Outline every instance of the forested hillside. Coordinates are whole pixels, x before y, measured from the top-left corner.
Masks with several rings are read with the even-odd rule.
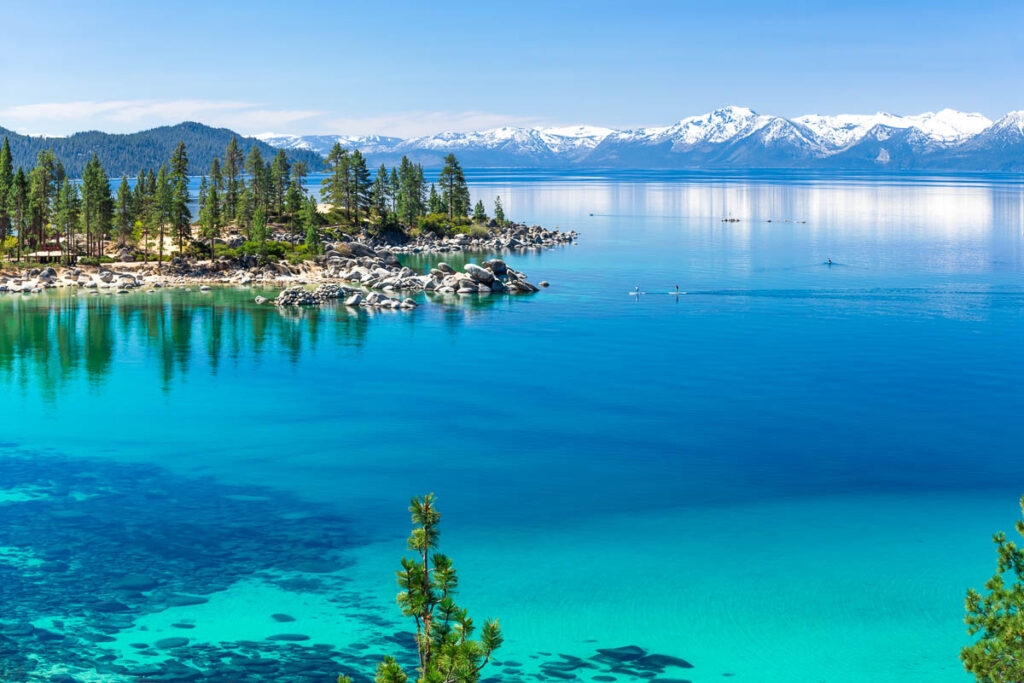
[[[206,172],[214,158],[222,153],[233,136],[237,136],[242,151],[257,145],[265,156],[273,157],[277,149],[255,138],[244,137],[224,128],[213,128],[196,122],[186,122],[172,126],[165,126],[129,134],[113,134],[96,131],[80,132],[67,137],[35,137],[22,135],[0,127],[0,142],[5,135],[9,139],[14,165],[29,168],[35,166],[38,153],[42,150],[52,148],[55,156],[63,163],[70,177],[81,177],[86,163],[95,153],[110,177],[134,176],[142,169],[158,167],[171,156],[179,142],[184,142],[189,152],[189,173],[195,175]],[[288,156],[291,161],[303,161],[310,171],[319,171],[324,167],[322,156],[307,150],[288,150]]]

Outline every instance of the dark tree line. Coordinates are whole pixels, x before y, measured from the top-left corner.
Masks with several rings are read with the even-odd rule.
[[[118,247],[134,247],[141,243],[144,260],[149,260],[154,239],[157,261],[163,261],[167,239],[175,242],[180,253],[193,238],[189,173],[190,164],[186,144],[179,140],[169,159],[158,167],[139,171],[133,186],[125,175],[113,194],[106,171],[96,154],[84,164],[80,180],[73,180],[52,149],[40,150],[30,171],[15,167],[8,139],[0,149],[0,249],[21,261],[25,253],[58,250],[67,261],[79,256],[102,258],[104,245],[112,239]],[[222,228],[233,223],[251,235],[254,229],[265,232],[267,216],[296,218],[311,215],[303,185],[307,166],[302,160],[290,163],[285,152],[279,150],[272,161],[264,163],[260,146],[253,145],[244,158],[236,138],[232,136],[224,151],[224,162],[214,155],[200,188],[200,236],[212,244]]]
[[[399,165],[388,170],[383,164],[378,168],[375,176],[371,176],[366,160],[359,150],[348,151],[336,143],[327,157],[328,174],[321,186],[321,197],[331,205],[335,220],[354,226],[375,220],[380,227],[416,226],[420,218],[430,215],[446,216],[450,223],[470,216],[470,195],[461,166],[454,155],[449,154],[436,183],[427,185],[422,166],[403,157]],[[473,216],[477,220],[486,220],[486,214],[480,202]]]
[[[95,155],[112,178],[126,175],[133,177],[141,170],[158,167],[170,157],[178,142],[184,142],[189,150],[192,175],[197,175],[208,168],[214,156],[220,156],[231,138],[236,136],[245,149],[256,146],[268,157],[274,155],[275,149],[258,139],[238,136],[229,129],[215,128],[192,122],[187,122],[172,126],[165,126],[130,134],[113,134],[96,131],[83,132],[64,137],[40,137],[21,135],[15,132],[0,128],[0,136],[7,136],[10,142],[14,166],[31,167],[42,150],[52,150],[57,158],[61,159],[69,176],[76,178],[82,177],[85,166]],[[307,150],[289,150],[291,160],[303,161],[313,173],[323,169],[323,160],[318,154]]]
[[[225,226],[233,224],[243,231],[248,239],[261,247],[269,237],[268,220],[273,217],[306,234],[307,247],[314,254],[318,251],[320,242],[316,229],[319,224],[316,201],[305,191],[304,181],[308,174],[306,162],[300,160],[291,163],[283,150],[278,150],[271,161],[265,161],[260,147],[252,146],[244,158],[235,138],[231,138],[223,155],[212,159],[208,173],[202,176],[199,191],[199,237],[209,243],[210,254],[215,254],[215,241]]]

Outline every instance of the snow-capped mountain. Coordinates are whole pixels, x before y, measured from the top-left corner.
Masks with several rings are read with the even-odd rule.
[[[924,133],[931,139],[939,143],[957,142],[977,134],[992,125],[992,121],[980,114],[958,112],[949,108],[934,113],[930,112],[914,116],[898,116],[882,112],[871,115],[841,115],[831,116],[809,115],[794,118],[794,122],[805,126],[813,131],[824,143],[833,148],[845,147],[865,137],[871,129],[880,126],[896,129],[914,128]]]
[[[299,136],[267,132],[253,136],[274,147],[287,150],[292,149],[310,150],[322,155],[326,155],[336,142],[349,149],[359,149],[365,153],[372,153],[389,151],[404,140],[400,138],[376,135],[366,136],[320,135]]]
[[[465,133],[449,132],[409,139],[381,136],[348,136],[330,135],[296,136],[265,134],[257,137],[271,145],[287,149],[308,149],[324,154],[336,143],[361,150],[374,163],[396,163],[403,155],[427,166],[439,165],[447,154],[455,153],[465,166],[516,167],[673,168],[844,168],[1024,170],[1024,112],[1012,112],[994,122],[979,113],[965,113],[947,109],[915,115],[875,114],[804,115],[790,119],[758,113],[746,107],[729,106],[698,116],[688,117],[668,126],[620,130],[590,126],[542,127],[504,127]]]

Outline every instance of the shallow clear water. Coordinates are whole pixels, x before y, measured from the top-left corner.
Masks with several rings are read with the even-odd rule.
[[[474,200],[499,194],[514,218],[581,231],[579,245],[506,259],[551,288],[529,298],[435,299],[410,313],[354,314],[335,307],[286,314],[251,303],[254,291],[164,292],[111,297],[55,294],[0,299],[0,386],[4,400],[0,486],[0,595],[6,608],[0,626],[33,621],[38,629],[17,642],[50,663],[61,652],[80,670],[143,666],[172,659],[194,664],[221,651],[259,653],[262,639],[280,633],[309,635],[309,641],[279,641],[282,656],[298,657],[320,642],[335,646],[317,666],[364,667],[402,642],[392,572],[404,548],[409,496],[435,490],[442,506],[444,547],[462,572],[462,600],[478,618],[500,615],[508,641],[492,674],[503,680],[639,676],[591,659],[597,649],[632,645],[688,660],[694,668],[657,671],[662,679],[776,681],[966,681],[956,655],[966,638],[961,621],[964,590],[985,580],[995,566],[990,535],[1012,525],[1024,484],[1018,428],[1024,404],[1024,186],[1018,176],[879,176],[810,174],[572,174],[471,172]],[[171,636],[191,639],[185,648],[153,648]],[[176,595],[201,595],[209,602],[172,606]],[[137,580],[113,585],[127,571]]]

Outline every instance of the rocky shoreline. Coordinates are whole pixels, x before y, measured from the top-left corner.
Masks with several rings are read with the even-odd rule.
[[[295,263],[282,261],[259,264],[255,257],[221,258],[214,261],[191,261],[177,257],[159,269],[157,264],[126,261],[95,266],[35,268],[18,272],[0,271],[0,292],[35,293],[54,288],[82,288],[97,293],[124,293],[141,288],[179,287],[207,290],[214,286],[259,286],[284,290],[272,303],[282,306],[311,306],[341,300],[348,306],[407,309],[416,308],[414,299],[397,293],[428,292],[459,294],[526,294],[539,291],[548,282],[530,283],[526,275],[497,258],[464,265],[461,272],[442,261],[424,274],[402,264],[398,255],[460,253],[523,253],[574,244],[579,234],[511,223],[503,227],[491,227],[484,236],[461,234],[453,236],[422,235],[403,241],[400,236],[355,235],[324,244],[324,253],[314,259]],[[273,237],[279,241],[295,241],[295,235],[279,233]],[[228,246],[242,238],[236,234],[221,241]],[[309,285],[319,285],[314,291],[305,288]]]

